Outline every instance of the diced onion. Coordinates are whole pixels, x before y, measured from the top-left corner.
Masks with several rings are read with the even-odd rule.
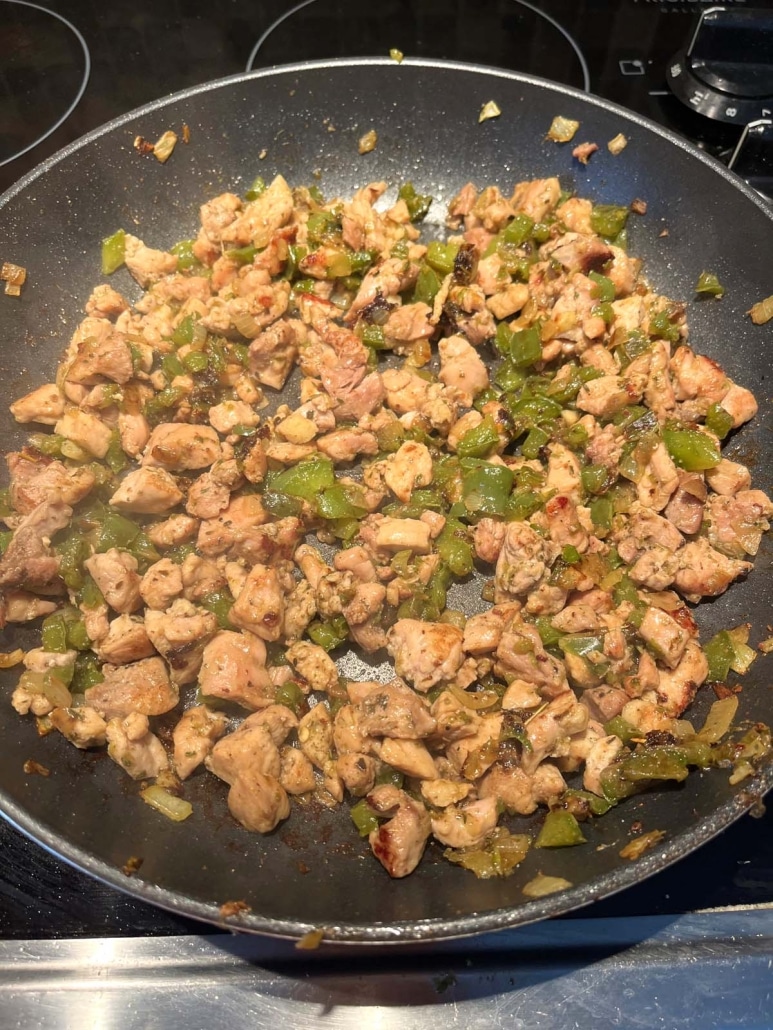
[[[638,837],[630,842],[620,850],[619,854],[622,858],[630,860],[636,860],[643,854],[662,840],[666,835],[665,831],[659,830],[653,830]]]
[[[153,154],[159,162],[164,163],[169,159],[176,145],[178,137],[175,132],[170,130],[163,133],[153,147]]]
[[[613,139],[608,142],[607,147],[610,152],[615,156],[622,152],[623,149],[627,146],[628,140],[622,133],[618,133]]]
[[[560,116],[556,116],[553,120],[547,135],[549,139],[559,143],[565,143],[572,140],[580,126],[580,122]]]
[[[320,945],[324,937],[324,929],[316,929],[305,934],[295,943],[295,948],[299,950],[316,950]]]
[[[360,154],[365,154],[370,152],[375,149],[378,139],[376,131],[372,129],[361,137],[358,144],[358,150]]]
[[[501,116],[501,110],[495,101],[491,100],[484,104],[481,109],[478,121],[481,123],[487,120]]]
[[[574,884],[563,878],[539,873],[523,887],[522,893],[528,897],[537,898],[545,896],[553,893],[571,888]]]
[[[389,52],[389,57],[398,63],[401,63],[404,58],[403,52],[397,48],[391,48]]]
[[[498,696],[496,692],[492,690],[485,690],[474,693],[469,692],[454,683],[450,683],[447,688],[452,695],[463,705],[472,710],[480,710],[492,707],[498,700]]]
[[[748,313],[753,323],[757,325],[761,325],[767,323],[773,316],[773,294],[753,306]]]
[[[20,663],[24,656],[24,651],[20,648],[18,648],[13,651],[6,653],[0,653],[0,669],[10,668]]]
[[[738,708],[738,699],[736,695],[731,695],[713,703],[703,726],[697,735],[699,739],[707,743],[712,744],[721,740],[731,727]]]
[[[144,801],[162,814],[173,821],[178,822],[184,821],[192,814],[193,808],[189,802],[170,793],[159,785],[152,785],[142,790],[140,794]]]

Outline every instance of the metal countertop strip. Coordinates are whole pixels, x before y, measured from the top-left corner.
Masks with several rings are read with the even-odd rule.
[[[250,936],[221,934],[178,937],[105,938],[49,941],[0,941],[0,1024],[1,1028],[104,1030],[119,1026],[122,1030],[192,1030],[231,1025],[265,1028],[417,1030],[438,1026],[480,1030],[575,1030],[579,1027],[681,1030],[732,1027],[769,1027],[773,984],[773,911],[752,909],[674,917],[559,920],[475,939],[396,949],[322,948],[314,952],[296,950],[291,943]]]

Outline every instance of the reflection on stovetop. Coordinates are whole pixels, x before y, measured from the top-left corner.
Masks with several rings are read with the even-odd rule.
[[[725,161],[733,154],[742,128],[703,117],[669,92],[665,76],[675,54],[685,49],[699,4],[682,0],[391,0],[372,14],[357,0],[264,0],[231,0],[225,5],[207,0],[117,0],[98,5],[92,0],[68,0],[66,13],[75,33],[24,0],[0,0],[0,192],[62,147],[109,120],[157,98],[203,82],[274,64],[320,57],[386,53],[396,46],[408,55],[456,59],[508,67],[583,87],[588,76],[591,91],[669,127]],[[71,869],[0,822],[0,936],[17,939],[188,933],[200,931],[201,925],[142,904]],[[773,902],[773,818],[754,820],[747,816],[694,855],[640,885],[591,907],[596,917],[683,912],[712,907]],[[738,160],[745,175],[764,173],[757,185],[763,189],[772,177],[769,148],[764,155],[750,150]],[[23,123],[35,89],[41,89],[48,102],[40,131]],[[57,42],[35,49],[35,26],[56,24]],[[91,61],[85,92],[68,115],[66,109],[83,81],[85,53]],[[65,114],[61,124],[24,154],[2,163],[7,156],[31,143]],[[762,131],[750,139],[755,148],[771,135]],[[13,68],[2,60],[9,52],[16,56]]]

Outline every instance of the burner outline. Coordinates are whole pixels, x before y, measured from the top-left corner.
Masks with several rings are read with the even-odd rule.
[[[67,120],[82,98],[90,78],[91,66],[90,52],[85,39],[78,29],[66,18],[54,11],[40,5],[24,0],[0,0],[0,2],[12,3],[37,10],[52,16],[62,23],[73,32],[81,46],[84,57],[84,71],[82,81],[74,100],[60,118],[38,138],[21,150],[7,158],[0,160],[0,168],[27,153],[36,147],[52,134]]]
[[[562,25],[553,17],[526,0],[512,0],[512,2],[533,12],[556,28],[571,46],[579,62],[583,78],[583,91],[590,94],[590,75],[588,65],[584,55],[576,41]],[[245,71],[250,73],[253,69],[253,64],[261,47],[272,32],[283,22],[317,0],[303,0],[276,19],[262,34],[254,46],[247,61]]]

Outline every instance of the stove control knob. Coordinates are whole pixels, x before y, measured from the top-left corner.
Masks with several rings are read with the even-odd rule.
[[[670,63],[667,72],[667,81],[674,94],[687,106],[711,119],[734,124],[744,124],[773,115],[773,10],[744,10],[715,7],[703,12],[686,49],[677,53]]]

